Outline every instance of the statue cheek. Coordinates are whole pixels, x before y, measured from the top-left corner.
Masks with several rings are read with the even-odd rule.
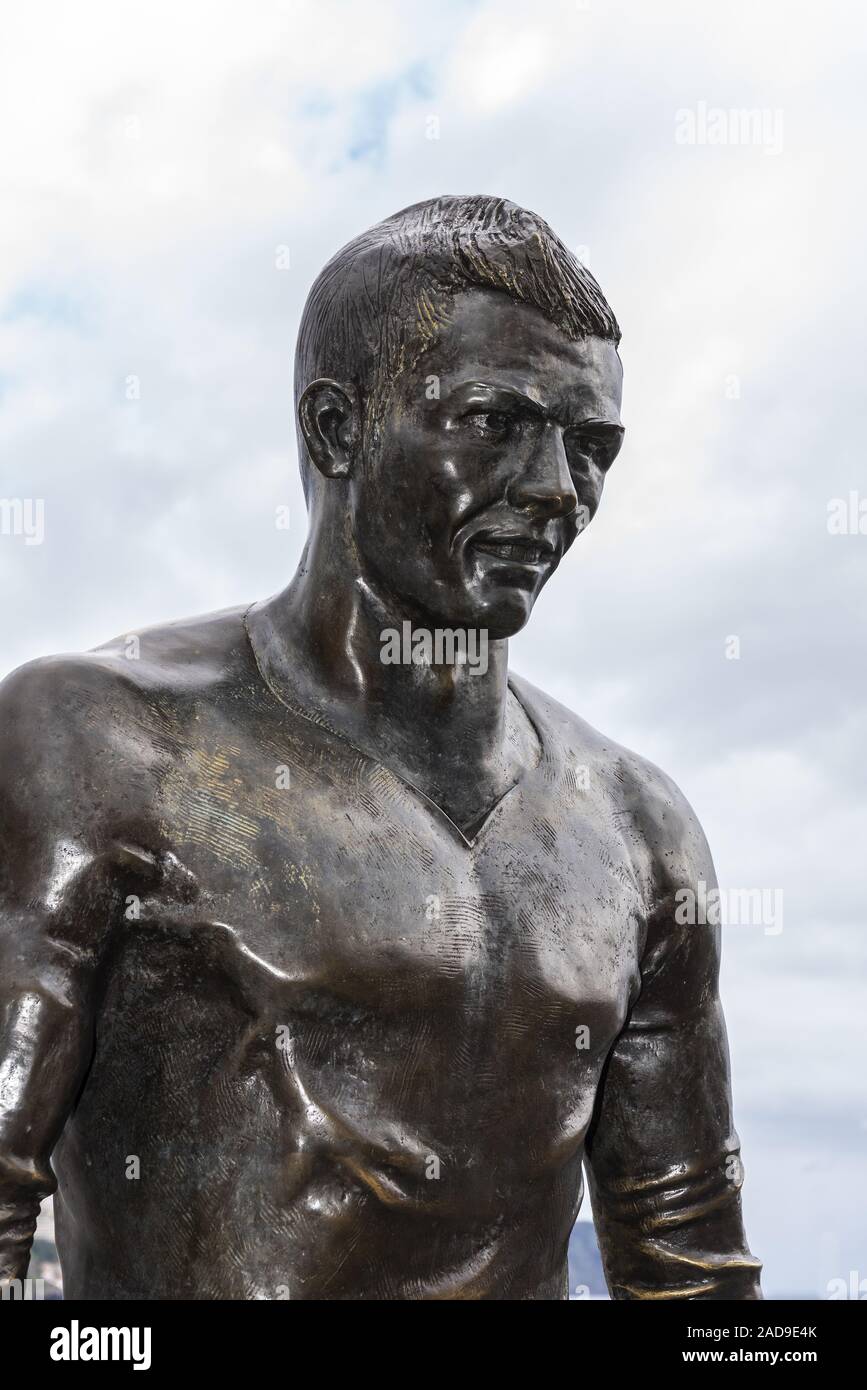
[[[573,473],[573,482],[578,502],[576,513],[577,530],[582,529],[580,520],[585,519],[585,525],[590,521],[595,514],[600,503],[604,486],[604,476],[598,468],[592,466],[585,471],[578,473]]]

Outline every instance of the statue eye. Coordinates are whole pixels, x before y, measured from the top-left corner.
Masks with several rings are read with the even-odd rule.
[[[509,433],[512,422],[511,417],[504,412],[498,411],[476,412],[467,417],[467,421],[476,433],[485,439],[496,442],[505,440]]]
[[[577,429],[569,432],[566,438],[567,452],[571,463],[589,460],[603,471],[607,470],[615,460],[622,443],[622,432],[598,432]]]

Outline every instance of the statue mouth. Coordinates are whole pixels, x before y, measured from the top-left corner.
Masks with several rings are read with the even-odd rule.
[[[472,543],[474,549],[505,561],[534,566],[542,563],[552,556],[554,548],[549,542],[515,534],[501,536],[486,534],[474,539]]]

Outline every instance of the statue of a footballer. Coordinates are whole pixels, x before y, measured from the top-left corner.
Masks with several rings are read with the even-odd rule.
[[[719,928],[677,924],[674,894],[715,880],[706,841],[684,798],[664,775],[507,670],[508,640],[527,623],[539,592],[594,511],[621,443],[619,327],[596,282],[539,217],[501,199],[444,196],[404,210],[361,235],[329,261],[310,292],[298,337],[295,402],[310,533],[295,577],[276,598],[141,632],[137,660],[120,639],[86,654],[47,658],[18,669],[0,687],[0,1005],[0,1268],[7,1279],[24,1275],[39,1202],[56,1189],[57,1236],[68,1299],[564,1299],[567,1253],[586,1163],[609,1286],[615,1299],[756,1299],[762,1295],[741,1222],[738,1140],[732,1123],[727,1043],[718,994]],[[383,660],[383,633],[472,634],[447,657]]]

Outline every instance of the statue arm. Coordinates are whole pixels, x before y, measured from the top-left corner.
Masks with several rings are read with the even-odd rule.
[[[25,1276],[40,1203],[56,1188],[49,1158],[83,1081],[91,1057],[98,964],[112,914],[111,896],[99,846],[99,802],[87,767],[86,740],[75,718],[76,694],[62,678],[62,663],[48,661],[21,668],[0,685],[0,1282]]]
[[[682,922],[684,899],[674,897],[679,887],[697,890],[700,878],[710,892],[716,881],[703,833],[675,788],[666,813],[658,818],[659,834],[654,874],[662,895],[650,920],[642,962],[642,991],[605,1065],[587,1146],[587,1164],[594,1215],[610,1291],[614,1299],[760,1299],[760,1263],[749,1253],[742,1222],[739,1140],[733,1124],[727,1035],[719,995],[720,927]]]

